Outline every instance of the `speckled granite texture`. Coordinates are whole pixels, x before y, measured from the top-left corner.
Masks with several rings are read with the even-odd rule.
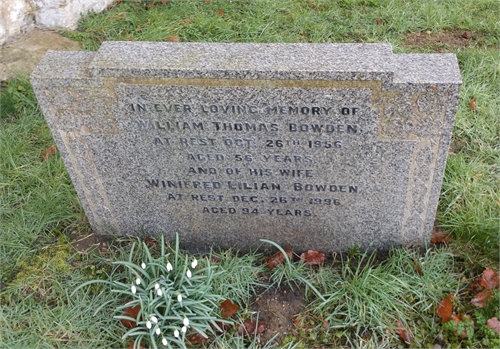
[[[395,55],[388,44],[242,44],[196,43],[105,42],[97,52],[49,52],[32,74],[31,80],[39,102],[92,227],[99,234],[166,234],[170,239],[178,231],[185,248],[205,250],[212,246],[245,250],[258,248],[262,237],[299,250],[312,249],[328,252],[343,250],[356,244],[369,249],[405,244],[421,244],[428,241],[433,225],[461,83],[456,57],[451,54],[427,54]]]

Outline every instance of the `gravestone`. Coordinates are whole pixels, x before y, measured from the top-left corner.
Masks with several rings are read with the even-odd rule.
[[[285,246],[292,245],[296,250],[311,249],[326,251],[341,250],[356,244],[364,248],[386,248],[393,244],[421,244],[428,240],[433,226],[461,83],[456,57],[452,54],[394,54],[389,44],[257,44],[105,42],[97,52],[49,52],[32,74],[31,80],[41,107],[91,225],[97,234],[157,234],[162,232],[172,238],[177,231],[186,248],[205,249],[211,246],[251,249],[261,246],[259,239],[266,238]]]

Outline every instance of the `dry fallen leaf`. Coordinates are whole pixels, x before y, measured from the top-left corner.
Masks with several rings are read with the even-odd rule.
[[[476,306],[481,308],[485,306],[493,297],[493,295],[490,289],[485,290],[477,293],[476,297],[474,297],[471,301],[472,304]]]
[[[472,97],[469,104],[470,106],[470,108],[473,114],[477,113],[476,112],[476,99],[473,97]]]
[[[468,35],[467,31],[464,31],[461,35],[462,38],[468,39],[469,37],[469,33]]]
[[[465,322],[463,320],[465,319],[472,323],[472,327],[474,323],[474,322],[471,318],[471,317],[465,314],[461,314],[457,315],[453,314],[452,313],[451,320],[457,323],[461,322]],[[468,337],[467,333],[465,330],[461,333],[459,335],[457,331],[454,332],[455,336],[459,336],[459,337],[464,339]]]
[[[413,263],[416,269],[418,274],[420,275],[418,276],[422,276],[424,275],[422,270],[421,265],[418,261],[414,260]]]
[[[121,19],[127,17],[127,14],[125,13],[119,13],[121,14],[117,14],[116,17],[117,19]]]
[[[444,233],[440,228],[437,228],[433,229],[431,237],[431,243],[437,244],[440,243],[448,243],[451,241],[451,237],[449,233]]]
[[[140,305],[135,305],[137,306],[129,307],[125,308],[122,315],[130,317],[136,319],[139,312],[141,308]],[[126,319],[120,319],[121,323],[128,329],[136,328],[137,324],[135,321],[134,321]]]
[[[451,316],[452,310],[452,295],[450,294],[438,304],[437,308],[436,313],[442,320],[442,324],[443,324],[449,321]]]
[[[166,4],[170,2],[170,0],[161,0],[162,5],[163,4]]]
[[[500,334],[500,321],[495,317],[494,317],[487,320],[486,325],[494,331],[496,335]]]
[[[396,325],[398,329],[397,328],[396,333],[400,335],[400,336],[407,345],[411,344],[414,340],[414,338],[413,333],[411,329],[407,330],[403,327],[402,323],[398,320],[397,324]]]
[[[201,344],[207,341],[208,339],[208,337],[204,337],[202,334],[198,333],[195,334],[187,338],[187,339],[193,347],[194,346]]]
[[[218,11],[217,14],[217,15],[221,16],[225,14],[223,13],[226,12],[222,9]]]
[[[499,283],[499,277],[491,268],[487,268],[482,272],[481,286],[485,287],[487,289],[495,289],[498,287]]]
[[[43,162],[47,160],[51,157],[56,154],[56,149],[54,145],[51,145],[48,149],[43,151],[41,161]]]
[[[238,305],[233,303],[228,299],[227,299],[220,304],[221,313],[221,317],[224,318],[229,318],[235,314],[239,307]]]
[[[194,21],[190,18],[186,18],[184,21],[184,23],[188,24],[193,22]]]
[[[376,22],[378,26],[381,26],[383,23],[381,19],[376,19]]]
[[[281,251],[280,251],[266,259],[266,262],[270,270],[274,269],[277,266],[284,263],[285,259],[285,257]],[[292,257],[292,247],[285,248],[285,252],[289,259],[293,258]]]
[[[168,43],[169,42],[178,42],[180,41],[180,37],[176,35],[174,35],[167,38]]]
[[[307,250],[309,251],[305,252],[300,255],[300,259],[307,265],[312,266],[316,266],[323,263],[325,255],[316,251],[311,250]]]
[[[263,322],[258,322],[258,323],[255,321],[250,319],[246,319],[243,324],[238,327],[237,333],[241,336],[256,335],[262,333],[267,330],[267,325]]]

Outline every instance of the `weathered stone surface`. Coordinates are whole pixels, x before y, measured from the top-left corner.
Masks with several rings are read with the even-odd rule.
[[[383,248],[395,244],[422,243],[429,238],[433,225],[461,82],[456,56],[449,54],[394,55],[389,44],[249,44],[105,42],[98,52],[49,52],[30,77],[40,104],[93,229],[99,234],[156,234],[162,231],[171,238],[178,231],[186,247],[202,249],[215,246],[245,249],[259,247],[261,237],[298,249],[339,250],[357,244],[365,248]]]

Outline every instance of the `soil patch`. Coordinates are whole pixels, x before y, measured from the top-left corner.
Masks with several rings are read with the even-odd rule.
[[[81,50],[81,44],[64,37],[53,31],[35,28],[33,31],[10,38],[1,48],[0,61],[0,81],[6,80],[14,77],[18,74],[23,75],[30,74],[48,50],[56,50],[60,51],[77,50]]]
[[[406,35],[403,41],[403,46],[414,48],[420,48],[429,47],[436,52],[448,51],[451,48],[466,47],[476,42],[483,35],[469,31],[455,30],[453,31],[436,32],[426,31],[427,32],[410,33]]]
[[[295,329],[293,318],[301,312],[305,306],[305,302],[303,298],[304,293],[304,289],[296,287],[292,290],[288,287],[283,286],[280,290],[270,289],[259,297],[251,306],[251,310],[257,312],[258,316],[258,321],[266,323],[267,327],[266,331],[260,335],[260,339],[261,343],[265,343],[276,335],[275,342],[279,343],[290,333]]]
[[[71,236],[71,244],[77,251],[82,252],[95,251],[99,251],[104,253],[108,252],[108,246],[105,241],[97,236],[96,234],[92,233],[93,234],[77,235]]]

